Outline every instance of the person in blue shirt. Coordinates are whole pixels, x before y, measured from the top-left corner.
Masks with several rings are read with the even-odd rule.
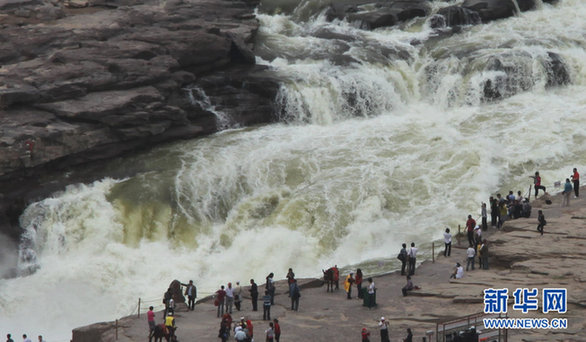
[[[566,178],[566,182],[564,186],[564,191],[562,192],[563,196],[562,206],[569,206],[570,204],[570,197],[573,190],[573,188],[569,178]]]

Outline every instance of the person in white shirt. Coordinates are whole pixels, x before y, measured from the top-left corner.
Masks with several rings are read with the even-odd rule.
[[[463,276],[464,272],[463,268],[460,263],[457,263],[454,272],[450,277],[450,279],[454,279],[453,278],[457,279],[461,279]]]
[[[449,227],[448,229],[447,227],[444,233],[444,238],[445,246],[444,255],[445,257],[449,257],[451,253],[451,249],[452,237]]]
[[[368,298],[367,305],[369,309],[375,306],[376,306],[376,289],[375,284],[371,276],[367,279],[369,283],[367,290],[368,296]]]
[[[225,289],[226,295],[226,312],[232,314],[232,307],[234,300],[234,294],[231,282],[229,282],[227,288]]]
[[[234,303],[237,310],[240,311],[242,298],[241,292],[242,292],[241,286],[239,281],[236,282],[236,287],[235,287],[233,292],[234,294]]]
[[[471,265],[471,269],[474,270],[474,258],[476,253],[474,247],[471,245],[470,244],[466,252],[467,256],[467,264],[466,271],[468,271],[470,265]]]
[[[389,322],[384,319],[386,318],[382,317],[380,318],[379,325],[381,338],[381,342],[389,342]]]
[[[414,242],[412,242],[411,245],[411,247],[408,253],[409,259],[409,268],[408,275],[414,275],[415,270],[416,260],[417,250],[418,250],[415,246]]]

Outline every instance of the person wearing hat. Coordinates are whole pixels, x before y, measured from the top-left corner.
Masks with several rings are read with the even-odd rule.
[[[479,225],[477,225],[474,229],[475,238],[475,242],[477,243],[482,240],[482,231]]]
[[[381,342],[389,342],[389,331],[388,333],[389,322],[385,320],[384,316],[383,318],[382,316],[379,322],[380,334],[381,338]]]
[[[247,338],[246,332],[245,332],[241,326],[237,326],[235,329],[235,332],[234,337],[236,341],[242,342],[246,340]]]
[[[369,339],[370,333],[365,327],[363,328],[362,329],[361,334],[362,338],[362,342],[367,342],[371,341]]]
[[[351,291],[352,285],[354,282],[353,273],[351,272],[346,278],[344,284],[344,288],[347,294],[347,299],[351,299]]]
[[[174,314],[173,312],[169,312],[165,318],[165,326],[169,333],[169,340],[174,340],[174,335],[176,327],[175,322]]]

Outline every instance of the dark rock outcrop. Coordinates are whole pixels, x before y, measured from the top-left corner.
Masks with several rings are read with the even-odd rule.
[[[437,15],[431,18],[431,28],[439,28],[447,26],[449,27],[465,25],[476,25],[481,23],[481,19],[479,14],[475,11],[470,9],[458,6],[451,6],[440,9],[437,14]]]
[[[384,1],[368,3],[356,4],[349,2],[340,2],[331,5],[326,14],[328,20],[339,19],[346,19],[351,22],[358,22],[361,28],[371,30],[381,27],[386,27],[393,26],[401,22],[404,22],[417,17],[424,17],[428,15],[430,11],[429,1],[425,0],[414,0],[410,1],[402,0],[395,0],[393,1]]]
[[[169,140],[195,137],[226,128],[218,123],[218,114],[228,117],[234,125],[247,125],[273,120],[273,103],[279,84],[267,69],[256,67],[252,44],[259,25],[252,12],[258,1],[238,0],[170,0],[163,3],[155,0],[134,1],[124,0],[69,0],[64,2],[43,0],[7,0],[0,3],[2,31],[0,37],[0,184],[3,190],[0,199],[0,230],[14,238],[18,236],[17,217],[28,200],[47,195],[59,187],[42,181],[50,171],[67,169],[75,165],[117,156],[127,152]],[[188,100],[189,87],[197,87],[209,103],[203,107]]]

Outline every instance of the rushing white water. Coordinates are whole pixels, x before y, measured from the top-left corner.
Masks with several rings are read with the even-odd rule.
[[[430,242],[440,237],[445,226],[456,227],[470,214],[478,216],[481,202],[496,191],[527,190],[532,172],[539,170],[547,187],[569,176],[573,166],[586,171],[586,136],[582,125],[586,112],[586,2],[569,0],[512,18],[464,29],[461,33],[439,38],[422,18],[397,28],[366,32],[347,22],[328,23],[319,14],[319,1],[305,1],[282,14],[258,14],[262,24],[258,45],[259,62],[272,66],[285,80],[278,99],[282,124],[226,131],[214,136],[162,147],[123,162],[129,165],[143,164],[144,172],[125,180],[105,179],[92,184],[71,186],[64,192],[30,206],[20,220],[28,230],[21,252],[31,256],[22,268],[40,267],[33,274],[0,282],[0,327],[15,334],[45,334],[50,341],[67,340],[72,328],[97,321],[111,319],[134,312],[139,297],[157,304],[171,279],[194,280],[202,295],[229,281],[256,279],[261,282],[270,271],[282,278],[291,266],[299,277],[316,276],[327,266],[361,267],[371,273],[393,270],[401,242],[416,242],[428,257]],[[571,84],[548,87],[548,52],[557,53],[568,68]],[[484,86],[489,79],[500,86],[501,99],[486,103]]]

